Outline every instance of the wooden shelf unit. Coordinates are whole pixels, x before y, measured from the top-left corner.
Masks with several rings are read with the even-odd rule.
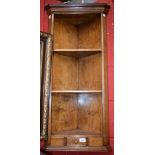
[[[106,35],[106,15],[108,12],[109,6],[106,4],[63,4],[59,5],[48,5],[46,8],[49,15],[49,31],[53,36],[54,40],[53,41],[52,62],[51,67],[51,84],[50,89],[49,104],[47,140],[46,150],[65,151],[101,151],[106,152],[110,149],[108,137],[108,116],[107,79],[107,72]]]

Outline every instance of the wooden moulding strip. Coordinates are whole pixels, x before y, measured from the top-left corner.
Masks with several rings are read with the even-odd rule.
[[[111,150],[110,146],[95,147],[74,147],[76,146],[72,147],[64,146],[66,147],[62,146],[64,147],[57,146],[59,147],[52,147],[48,146],[50,147],[46,147],[46,151],[78,151],[82,152],[86,151],[95,152],[109,152]]]
[[[106,15],[103,13],[101,13],[101,34],[102,42],[101,40],[102,46],[102,79],[103,77],[102,84],[102,88],[103,92],[102,97],[103,115],[103,143],[104,145],[108,145],[109,141],[108,143],[108,74],[107,59],[108,59],[107,54],[107,41],[106,41],[107,39],[106,34],[107,36],[106,29]]]
[[[100,93],[103,91],[101,90],[53,90],[52,93]]]
[[[84,51],[88,51],[92,52],[90,51],[94,52],[98,51],[102,51],[102,49],[55,49],[54,52],[63,51],[61,52],[65,51],[63,52],[68,51],[74,51],[72,52],[77,51],[81,51],[86,52]]]

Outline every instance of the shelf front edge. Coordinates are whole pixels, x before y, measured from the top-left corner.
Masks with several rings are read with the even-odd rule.
[[[108,146],[96,147],[54,147],[48,146],[44,149],[47,151],[73,151],[88,152],[108,152],[112,149],[111,148],[108,144]]]

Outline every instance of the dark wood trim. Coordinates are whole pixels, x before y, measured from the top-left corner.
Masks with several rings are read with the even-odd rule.
[[[72,147],[66,147],[68,146],[64,147],[46,147],[46,151],[75,151],[86,152],[90,151],[88,152],[108,152],[112,149],[111,148],[110,146],[94,147],[74,147],[76,146]]]
[[[44,7],[47,9],[52,6],[53,7],[105,7],[109,8],[109,5],[106,3],[81,3],[77,4],[79,3],[74,4],[76,3],[72,4],[74,3],[71,3],[67,4],[49,4]]]
[[[105,3],[92,3],[94,4],[86,3],[88,4],[84,3],[86,4],[65,4],[53,5],[49,4],[45,6],[46,11],[47,9],[48,14],[53,14],[51,13],[60,14],[63,12],[63,14],[80,14],[95,13],[102,13],[107,14],[110,8],[110,6]]]

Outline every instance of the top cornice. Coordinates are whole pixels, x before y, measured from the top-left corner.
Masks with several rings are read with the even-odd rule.
[[[45,6],[46,9],[49,15],[50,14],[52,13],[59,14],[63,13],[68,14],[74,14],[89,13],[102,13],[107,14],[110,8],[110,6],[108,4],[104,3],[83,3],[77,4],[70,3],[66,4],[49,4]]]

